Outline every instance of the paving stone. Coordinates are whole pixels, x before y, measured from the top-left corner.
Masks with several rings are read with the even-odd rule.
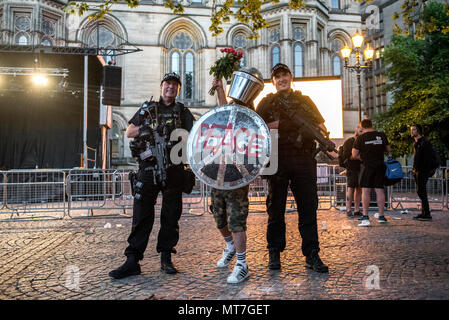
[[[357,227],[358,220],[347,218],[344,213],[332,209],[318,211],[318,226],[321,258],[329,266],[330,274],[320,274],[305,268],[305,259],[301,252],[301,240],[297,227],[297,213],[286,213],[287,233],[287,248],[281,253],[282,269],[277,271],[269,270],[265,236],[266,237],[267,214],[251,212],[248,218],[247,260],[251,274],[248,280],[238,285],[230,285],[225,282],[236,260],[227,268],[219,269],[215,266],[225,245],[210,214],[183,216],[180,221],[180,239],[173,260],[180,272],[175,275],[166,275],[160,271],[160,258],[155,249],[160,218],[156,219],[144,259],[141,263],[142,275],[119,280],[112,279],[107,275],[109,271],[121,265],[125,259],[123,254],[131,225],[131,219],[111,218],[82,219],[47,221],[0,222],[0,299],[30,299],[109,300],[120,299],[127,300],[164,299],[209,300],[334,299],[449,299],[449,211],[433,212],[433,222],[422,222],[413,220],[411,215],[403,215],[399,211],[388,211],[387,215],[392,217],[387,225],[383,225],[372,219],[372,226],[368,228]],[[106,222],[114,226],[121,224],[121,228],[104,229]],[[321,230],[321,222],[326,221],[327,231]]]

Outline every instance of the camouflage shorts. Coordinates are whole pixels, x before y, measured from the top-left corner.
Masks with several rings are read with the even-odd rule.
[[[249,185],[241,188],[232,190],[224,190],[212,189],[211,194],[211,201],[212,203],[211,208],[218,228],[220,229],[228,225],[228,229],[232,232],[241,232],[246,231],[246,221],[248,214],[249,201],[248,199]]]

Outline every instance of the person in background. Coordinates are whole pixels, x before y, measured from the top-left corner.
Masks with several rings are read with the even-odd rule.
[[[361,217],[360,206],[362,191],[359,184],[359,181],[361,162],[359,159],[352,159],[352,149],[355,141],[357,137],[363,133],[362,129],[359,124],[356,129],[353,137],[348,138],[343,145],[343,158],[344,166],[346,169],[347,184],[346,207],[346,212],[348,217]],[[351,209],[353,200],[354,202],[354,213]]]
[[[412,173],[417,187],[417,193],[421,201],[421,214],[414,217],[415,220],[426,221],[432,221],[429,204],[426,185],[429,178],[435,173],[435,169],[432,163],[432,153],[434,152],[433,147],[429,140],[423,136],[423,127],[419,124],[412,124],[410,128],[411,135],[414,140],[414,153]]]
[[[386,168],[384,162],[384,153],[391,151],[390,145],[386,136],[383,132],[376,131],[373,127],[371,119],[364,119],[359,123],[363,133],[355,140],[352,151],[352,159],[361,159],[360,186],[362,189],[362,199],[363,215],[359,220],[362,222],[357,226],[365,227],[370,225],[369,216],[370,191],[374,188],[376,193],[376,197],[379,213],[378,221],[385,224],[387,221],[384,215],[385,200],[384,183],[385,172]]]

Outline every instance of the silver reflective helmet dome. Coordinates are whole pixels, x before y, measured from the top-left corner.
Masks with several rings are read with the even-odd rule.
[[[262,74],[255,68],[250,68],[248,69],[241,69],[234,72],[231,81],[230,89],[228,95],[228,97],[241,102],[249,106],[253,101],[263,89],[264,85]]]

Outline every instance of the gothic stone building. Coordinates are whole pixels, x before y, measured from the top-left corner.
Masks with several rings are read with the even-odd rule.
[[[111,147],[111,166],[122,166],[132,161],[128,145],[129,141],[124,134],[128,121],[143,102],[152,96],[157,100],[160,94],[160,80],[165,73],[174,71],[182,75],[183,84],[179,99],[189,107],[194,115],[198,117],[217,104],[216,98],[208,94],[212,79],[208,70],[221,54],[220,49],[230,47],[244,50],[243,65],[256,68],[261,71],[265,79],[269,79],[271,67],[279,61],[291,66],[295,77],[307,77],[341,75],[343,84],[343,116],[345,137],[352,135],[357,123],[358,90],[355,76],[344,69],[339,53],[341,47],[351,42],[350,38],[356,31],[364,28],[362,20],[361,7],[357,1],[347,0],[307,0],[305,8],[298,10],[289,9],[288,0],[282,0],[276,5],[268,4],[263,6],[262,14],[271,25],[260,32],[260,38],[256,40],[246,40],[250,33],[248,27],[234,20],[223,25],[224,32],[215,38],[209,31],[212,0],[182,0],[186,11],[180,15],[175,15],[163,5],[163,0],[145,0],[134,10],[125,5],[115,5],[112,12],[98,23],[87,18],[87,14],[81,18],[64,13],[65,0],[0,0],[1,42],[11,44],[61,46],[92,46],[129,48],[138,47],[141,51],[113,58],[105,56],[106,62],[112,59],[122,68],[122,99],[120,107],[113,107],[113,126],[109,132]],[[94,5],[99,2],[90,2]]]

